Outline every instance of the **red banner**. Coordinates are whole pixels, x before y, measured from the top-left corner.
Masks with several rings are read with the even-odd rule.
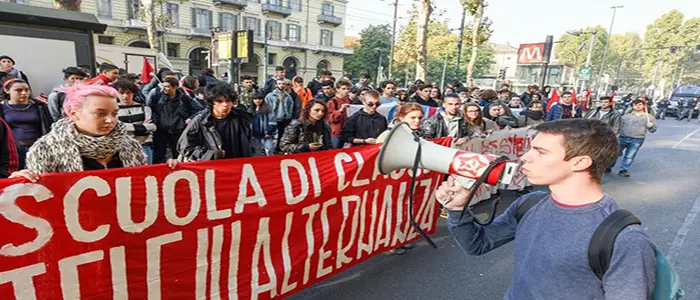
[[[0,181],[0,299],[267,299],[287,296],[340,272],[373,256],[419,238],[407,217],[411,170],[398,170],[386,176],[375,171],[379,145],[304,154],[181,164],[175,171],[161,165],[135,168],[44,175],[36,185],[17,179]],[[435,172],[419,171],[413,212],[417,221],[429,234],[435,231],[438,212],[437,205],[431,198],[443,175]]]

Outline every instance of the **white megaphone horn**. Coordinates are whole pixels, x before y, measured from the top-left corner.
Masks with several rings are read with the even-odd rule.
[[[416,152],[420,144],[421,150],[418,167],[420,168],[447,174],[457,175],[476,180],[480,179],[489,169],[491,163],[500,157],[492,155],[485,155],[454,149],[436,144],[415,136],[407,123],[401,123],[392,129],[383,143],[378,159],[378,171],[385,175],[397,169],[412,168],[414,164]],[[516,172],[519,163],[508,161],[500,161],[492,167],[483,182],[493,186],[499,183],[509,184]]]

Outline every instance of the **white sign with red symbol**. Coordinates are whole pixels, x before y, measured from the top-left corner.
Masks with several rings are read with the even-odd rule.
[[[496,158],[484,155],[460,151],[456,153],[453,159],[450,167],[454,172],[466,177],[474,179],[478,179],[483,173],[487,168],[491,160]]]

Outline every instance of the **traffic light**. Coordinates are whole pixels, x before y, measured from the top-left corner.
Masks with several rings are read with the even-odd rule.
[[[698,53],[700,53],[700,44],[698,45],[696,45],[695,50],[696,55]]]
[[[505,71],[506,70],[502,69],[500,70],[499,71],[498,78],[501,79],[505,79]]]
[[[669,51],[671,54],[675,54],[677,51],[679,47],[677,46],[671,46],[669,49]]]

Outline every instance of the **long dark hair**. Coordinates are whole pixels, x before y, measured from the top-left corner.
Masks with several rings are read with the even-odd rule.
[[[325,120],[329,114],[328,109],[326,103],[320,100],[316,99],[311,99],[306,105],[303,109],[300,116],[299,120],[303,123],[309,121],[311,108],[316,104],[322,105],[324,109],[324,115],[322,119],[323,120]]]
[[[12,77],[8,75],[0,79],[0,100],[3,101],[8,101],[10,100],[10,96],[9,92],[5,92],[10,90],[13,85],[18,84],[25,84],[30,85],[25,81],[23,80],[18,78]],[[31,86],[30,89],[30,94],[29,98],[33,100],[33,96],[31,94]]]

